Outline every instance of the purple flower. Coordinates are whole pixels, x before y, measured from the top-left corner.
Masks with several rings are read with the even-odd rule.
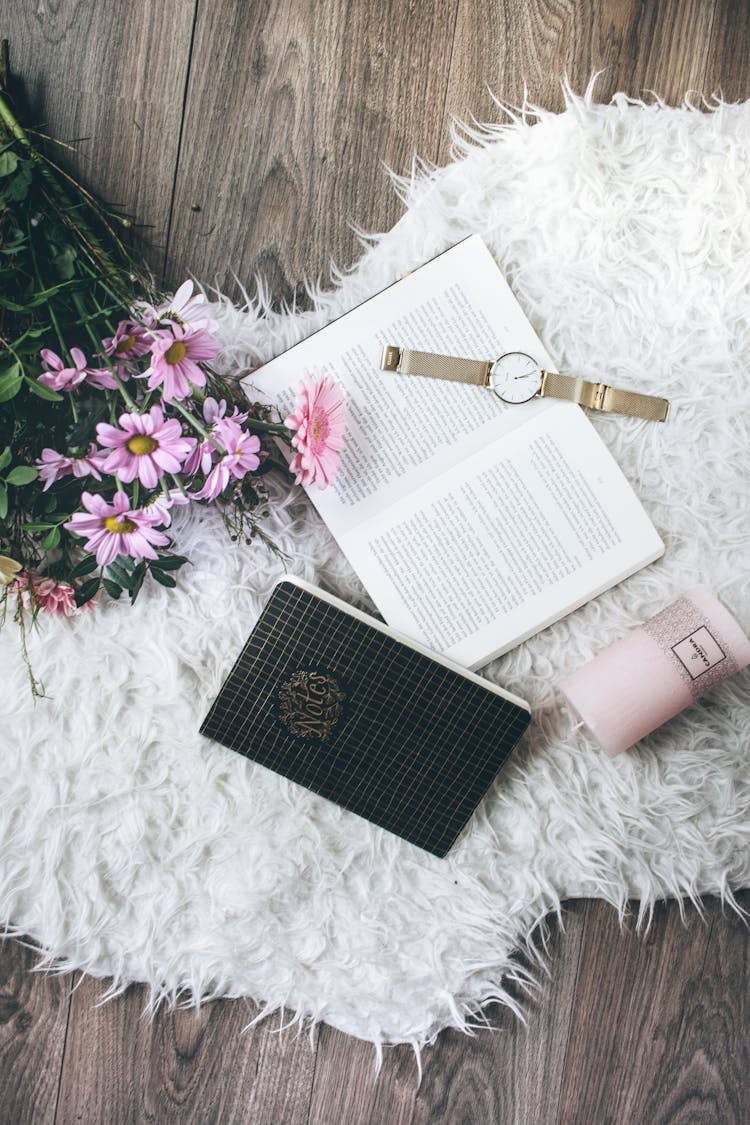
[[[106,354],[120,361],[128,361],[146,354],[150,349],[150,336],[143,327],[131,320],[123,320],[118,324],[114,337],[102,339],[102,345]]]
[[[151,347],[151,364],[142,377],[148,377],[149,391],[161,385],[163,401],[170,402],[174,399],[182,400],[192,394],[192,385],[200,387],[205,386],[206,376],[197,363],[213,359],[221,349],[206,328],[183,328],[175,324],[170,330],[155,330]]]
[[[109,369],[88,368],[86,355],[79,349],[74,347],[69,351],[74,366],[65,368],[63,359],[49,349],[42,349],[41,358],[46,368],[38,378],[39,382],[55,391],[74,391],[83,381],[100,388],[115,388],[117,385]]]
[[[221,494],[232,480],[240,480],[248,473],[258,468],[260,461],[257,454],[260,449],[260,440],[257,435],[247,433],[233,420],[224,418],[217,421],[214,426],[214,434],[225,452],[210,470],[203,486],[198,492],[190,494],[196,499],[214,500]]]
[[[183,463],[196,446],[196,438],[183,437],[180,423],[175,418],[165,421],[162,409],[154,405],[147,414],[134,413],[121,415],[119,419],[120,429],[106,423],[98,423],[97,428],[97,438],[106,451],[105,457],[101,462],[102,471],[116,475],[123,482],[130,483],[136,476],[147,489],[155,489],[162,474],[179,472]]]
[[[40,456],[35,463],[39,473],[39,478],[45,482],[43,491],[47,490],[53,483],[62,477],[71,474],[79,478],[90,474],[100,481],[101,459],[102,455],[94,443],[90,443],[88,454],[84,457],[74,458],[68,457],[48,447],[43,449]]]
[[[153,329],[164,323],[175,324],[180,327],[203,328],[208,327],[212,331],[212,323],[208,314],[207,304],[202,293],[193,293],[193,282],[186,279],[171,298],[156,307],[146,302],[138,302],[132,310],[146,327]]]
[[[81,499],[87,512],[76,512],[63,526],[74,533],[86,537],[85,551],[95,552],[97,563],[101,566],[106,566],[119,556],[124,555],[136,559],[143,558],[154,559],[158,557],[154,547],[168,545],[169,539],[165,534],[155,529],[155,525],[162,523],[162,514],[158,511],[131,510],[129,500],[125,492],[116,492],[111,506],[102,496],[84,492]]]
[[[187,475],[191,476],[201,469],[204,474],[208,473],[220,452],[211,437],[219,444],[220,440],[215,424],[226,417],[227,404],[225,400],[218,401],[209,395],[203,402],[203,415],[206,422],[211,428],[209,439],[205,439],[199,443],[184,463],[182,471]],[[230,420],[240,425],[246,421],[249,413],[240,413],[235,405]]]

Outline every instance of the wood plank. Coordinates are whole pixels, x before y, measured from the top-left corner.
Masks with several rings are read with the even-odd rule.
[[[160,1009],[152,1019],[144,1013],[148,995],[145,986],[132,986],[123,996],[97,1007],[106,985],[87,977],[74,994],[60,1093],[57,1124],[146,1121],[203,1125],[232,1121],[251,1121],[255,1125],[306,1125],[315,1058],[308,1036],[289,1031],[278,1035],[278,1017],[273,1017],[252,1030],[242,1031],[257,1013],[257,1008],[245,1000],[208,1002],[198,1011]]]
[[[82,2],[78,0],[32,3],[0,0],[0,31],[10,42],[10,66],[21,87],[27,123],[42,128],[63,142],[82,139],[75,154],[56,149],[64,165],[82,178],[86,185],[151,229],[142,231],[143,245],[151,252],[153,263],[164,244],[172,193],[195,0],[166,0],[156,5],[147,0],[130,0],[129,4]]]
[[[40,958],[20,941],[0,938],[0,1120],[17,1125],[41,1125],[54,1120],[60,1073],[64,1054],[69,1005],[71,978],[48,973],[33,973],[32,969]]]
[[[515,106],[522,102],[525,82],[532,102],[558,112],[564,107],[560,81],[566,72],[575,91],[583,93],[593,72],[605,68],[595,87],[597,101],[606,102],[618,89],[634,96],[647,96],[653,89],[671,104],[679,104],[688,89],[703,89],[714,0],[559,0],[531,0],[523,4],[513,0],[460,0],[447,109],[464,121],[472,114],[481,120],[498,120],[500,113],[486,89]],[[449,146],[447,139],[441,147],[441,160],[448,160]]]
[[[750,97],[750,4],[729,0],[716,0],[707,67],[704,85],[707,93],[719,92],[726,101],[744,101]]]
[[[383,161],[401,171],[410,165],[413,150],[435,159],[439,144],[457,0],[435,0],[430,6],[386,0],[378,4],[340,0],[278,0],[249,6],[238,0],[216,0],[199,8],[168,259],[169,276],[177,280],[190,270],[232,292],[232,271],[246,281],[257,271],[266,278],[275,297],[292,297],[304,277],[327,276],[330,259],[348,266],[361,250],[348,221],[371,230],[388,230],[403,212],[383,168]]]
[[[603,903],[587,904],[587,921],[561,1099],[560,1122],[669,1123],[693,1121],[740,1125],[750,1120],[750,1059],[748,1049],[750,930],[736,915],[722,915],[719,900],[705,899],[706,925],[689,905],[683,927],[676,902],[659,905],[650,932],[642,937],[630,930],[620,936],[613,911]],[[746,910],[750,903],[750,892],[740,896]]]
[[[574,1000],[579,953],[584,938],[584,903],[569,903],[565,915],[565,933],[553,921],[548,956],[549,978],[538,972],[541,988],[530,996],[518,994],[527,1020],[526,1026],[506,1007],[494,1005],[486,1013],[493,1030],[479,1029],[473,1038],[457,1031],[445,1031],[423,1054],[424,1076],[420,1087],[414,1051],[404,1046],[386,1049],[381,1074],[375,1079],[373,1046],[326,1027],[321,1029],[309,1125],[327,1125],[338,1121],[353,1125],[426,1125],[436,1122],[518,1122],[527,1125],[548,1125],[555,1118],[563,1075],[570,1013]]]

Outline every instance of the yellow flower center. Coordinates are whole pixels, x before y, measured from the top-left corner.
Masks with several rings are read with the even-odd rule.
[[[329,430],[329,426],[328,421],[325,415],[318,414],[312,421],[310,428],[310,435],[311,443],[315,445],[320,442],[325,442],[328,436]]]
[[[135,455],[146,455],[151,453],[158,448],[158,442],[151,436],[144,434],[137,434],[129,438],[126,443],[128,450]]]
[[[135,335],[130,334],[119,342],[117,349],[117,354],[120,355],[127,354],[133,347],[135,343]]]
[[[168,364],[173,365],[180,363],[186,355],[187,349],[185,344],[181,341],[175,340],[166,351],[164,354],[164,359]]]
[[[104,525],[106,529],[114,534],[126,534],[136,530],[136,524],[130,520],[126,518],[107,517],[104,521]]]

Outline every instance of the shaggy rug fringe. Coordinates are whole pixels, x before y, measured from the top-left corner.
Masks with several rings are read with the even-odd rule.
[[[523,999],[544,978],[550,915],[562,920],[563,899],[596,896],[612,904],[622,921],[635,897],[637,928],[648,928],[656,902],[670,896],[701,910],[700,896],[711,893],[738,912],[735,890],[750,885],[749,676],[743,672],[644,742],[638,751],[610,762],[579,733],[554,692],[555,681],[695,582],[706,581],[749,628],[748,487],[750,324],[750,104],[670,107],[617,95],[608,106],[595,104],[592,84],[581,98],[567,88],[564,114],[500,104],[502,124],[454,123],[452,164],[438,169],[416,158],[409,176],[390,175],[407,211],[393,231],[360,237],[364,256],[349,270],[330,268],[334,284],[306,283],[312,308],[274,307],[264,281],[257,277],[240,307],[214,293],[226,374],[238,378],[473,231],[483,235],[561,370],[602,371],[614,381],[670,397],[674,411],[666,428],[616,417],[593,420],[667,543],[665,558],[490,665],[484,674],[532,701],[535,722],[521,749],[447,860],[438,860],[201,738],[196,730],[283,567],[257,543],[231,543],[210,511],[180,512],[177,543],[193,562],[175,592],[149,588],[133,609],[115,604],[67,623],[48,620],[30,638],[30,656],[51,698],[31,704],[17,638],[7,627],[0,636],[0,911],[8,936],[30,934],[42,956],[37,969],[112,978],[104,998],[117,996],[136,980],[150,985],[149,1011],[162,1004],[196,1006],[218,996],[252,997],[263,1005],[253,1023],[277,1013],[285,1028],[328,1023],[376,1044],[410,1043],[417,1053],[447,1026],[470,1032],[486,1023],[485,1007],[496,1000],[523,1016]],[[366,593],[302,493],[276,481],[267,532],[292,560],[291,570],[371,609]]]

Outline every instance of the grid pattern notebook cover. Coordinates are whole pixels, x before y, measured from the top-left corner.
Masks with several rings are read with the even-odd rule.
[[[447,853],[528,724],[529,710],[469,673],[435,659],[324,593],[292,579],[279,582],[202,726],[200,732],[440,857]]]

